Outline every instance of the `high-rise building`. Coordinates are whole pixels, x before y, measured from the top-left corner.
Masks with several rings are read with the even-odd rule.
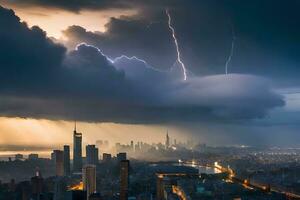
[[[60,150],[54,150],[53,153],[54,158],[53,156],[53,158],[55,162],[56,176],[64,176],[64,152]]]
[[[111,154],[105,153],[103,153],[103,162],[110,162],[112,157]]]
[[[162,200],[164,199],[164,195],[163,182],[163,178],[164,178],[162,174],[157,174],[156,181],[156,199],[158,200]]]
[[[55,179],[54,190],[54,198],[52,199],[57,200],[65,200],[65,195],[67,190],[67,186],[66,181],[64,178],[65,177],[58,177]]]
[[[95,145],[87,145],[86,148],[86,160],[87,164],[97,165],[99,161],[98,150]]]
[[[43,190],[43,179],[39,170],[37,170],[35,176],[31,178],[32,195],[35,199],[40,199],[40,195],[42,194]]]
[[[82,169],[82,133],[77,132],[76,129],[76,121],[75,123],[75,127],[73,133],[73,171],[76,172],[80,172]]]
[[[168,133],[168,131],[167,131],[165,145],[166,149],[170,147],[170,139]]]
[[[63,153],[64,159],[63,158],[64,168],[64,174],[65,176],[69,176],[70,174],[70,146],[68,145],[64,145],[64,149]]]
[[[117,160],[119,161],[126,160],[127,159],[127,155],[126,152],[121,152],[117,154]]]
[[[129,179],[129,167],[130,163],[129,160],[122,160],[120,164],[120,200],[126,200],[128,199],[128,195]]]
[[[83,188],[87,193],[87,199],[92,194],[96,192],[96,166],[94,165],[85,165],[82,170],[82,174]]]

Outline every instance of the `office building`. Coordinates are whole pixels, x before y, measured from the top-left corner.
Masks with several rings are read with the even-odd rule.
[[[87,145],[86,148],[86,163],[88,164],[97,165],[99,161],[98,150],[95,145]]]
[[[75,127],[73,133],[73,171],[76,172],[80,172],[82,169],[82,133],[77,132],[76,128],[76,124],[75,122]]]
[[[162,174],[157,174],[156,181],[156,199],[158,200],[162,200],[164,199],[164,195],[163,182],[163,178],[164,178]]]
[[[105,153],[103,153],[103,162],[110,162],[112,157],[111,154]]]
[[[60,150],[54,150],[53,153],[53,157],[55,164],[56,176],[64,176],[64,152]]]
[[[65,176],[69,176],[71,174],[70,171],[70,146],[66,145],[64,145],[64,149],[63,153],[64,159],[63,158],[64,168],[64,174]]]
[[[121,152],[117,154],[117,159],[119,162],[127,159],[127,155],[126,152]]]
[[[43,190],[43,179],[40,172],[39,171],[38,169],[35,176],[31,178],[32,196],[36,199],[40,199],[40,195],[42,194]]]
[[[15,156],[15,160],[22,160],[23,159],[23,155],[21,154],[16,154]]]
[[[28,160],[37,160],[39,158],[38,154],[29,154],[28,156]]]
[[[82,176],[83,186],[83,190],[86,191],[87,195],[87,199],[92,194],[96,192],[96,166],[94,165],[85,165],[82,170]]]
[[[128,199],[128,195],[129,179],[129,164],[130,166],[129,160],[122,160],[120,164],[120,200],[126,200]]]

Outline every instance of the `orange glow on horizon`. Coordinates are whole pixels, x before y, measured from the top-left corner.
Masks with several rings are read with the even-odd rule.
[[[74,122],[70,121],[58,120],[37,119],[27,118],[16,118],[0,117],[0,129],[1,133],[0,142],[1,145],[18,145],[26,147],[26,146],[51,147],[61,147],[65,144],[72,144],[73,136]],[[165,126],[153,125],[132,124],[104,123],[97,123],[79,122],[77,125],[77,130],[83,134],[83,145],[90,144],[95,144],[96,140],[108,140],[112,147],[116,142],[129,143],[132,139],[134,142],[141,141],[149,143],[163,142],[167,128]],[[181,135],[181,131],[176,129],[175,127],[168,127],[173,137],[185,139]],[[21,149],[27,152],[28,149]]]
[[[63,39],[62,31],[68,27],[74,25],[82,26],[89,31],[98,31],[103,32],[106,30],[105,25],[110,19],[112,17],[128,16],[133,15],[137,13],[137,11],[128,9],[122,9],[96,10],[82,10],[78,12],[73,12],[57,8],[46,8],[34,6],[29,7],[19,6],[6,2],[3,6],[8,8],[13,9],[17,16],[21,17],[21,21],[25,21],[30,27],[36,25],[46,31],[49,37],[53,37],[57,39]]]

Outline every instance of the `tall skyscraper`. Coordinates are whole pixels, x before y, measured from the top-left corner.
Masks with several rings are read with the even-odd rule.
[[[63,151],[64,158],[63,162],[64,164],[64,174],[65,176],[69,176],[70,174],[70,146],[68,145],[64,145],[64,153]]]
[[[53,158],[55,162],[56,174],[56,176],[63,176],[64,174],[64,156],[63,151],[59,150],[54,150],[53,152],[54,158]]]
[[[87,145],[86,148],[86,158],[87,164],[97,165],[99,161],[98,148],[97,149],[95,145]]]
[[[170,147],[170,139],[168,133],[168,131],[167,131],[165,145],[166,149]]]
[[[120,164],[120,200],[126,200],[128,199],[128,195],[129,179],[129,167],[130,163],[129,160],[122,160]]]
[[[36,173],[37,174],[33,177],[31,179],[32,195],[34,199],[35,197],[35,199],[40,200],[40,195],[42,194],[43,190],[43,179],[39,170],[37,170]]]
[[[85,165],[82,170],[83,190],[84,189],[87,193],[87,199],[88,199],[90,195],[96,192],[96,166],[94,165]]]
[[[76,172],[80,172],[82,169],[82,133],[77,132],[76,129],[76,123],[75,121],[75,126],[73,134],[73,171]]]

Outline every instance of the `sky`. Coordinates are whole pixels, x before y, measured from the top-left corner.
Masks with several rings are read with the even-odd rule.
[[[78,0],[74,1],[62,0],[0,0],[0,97],[0,144],[39,145],[59,144],[72,142],[73,121],[78,121],[87,143],[92,143],[97,139],[105,138],[115,142],[125,142],[143,140],[150,142],[163,141],[167,129],[172,136],[182,140],[191,139],[213,145],[234,145],[238,144],[298,147],[300,127],[300,54],[300,15],[297,9],[300,5],[300,1],[260,0],[245,1],[231,0],[174,0],[170,1],[148,0]]]

